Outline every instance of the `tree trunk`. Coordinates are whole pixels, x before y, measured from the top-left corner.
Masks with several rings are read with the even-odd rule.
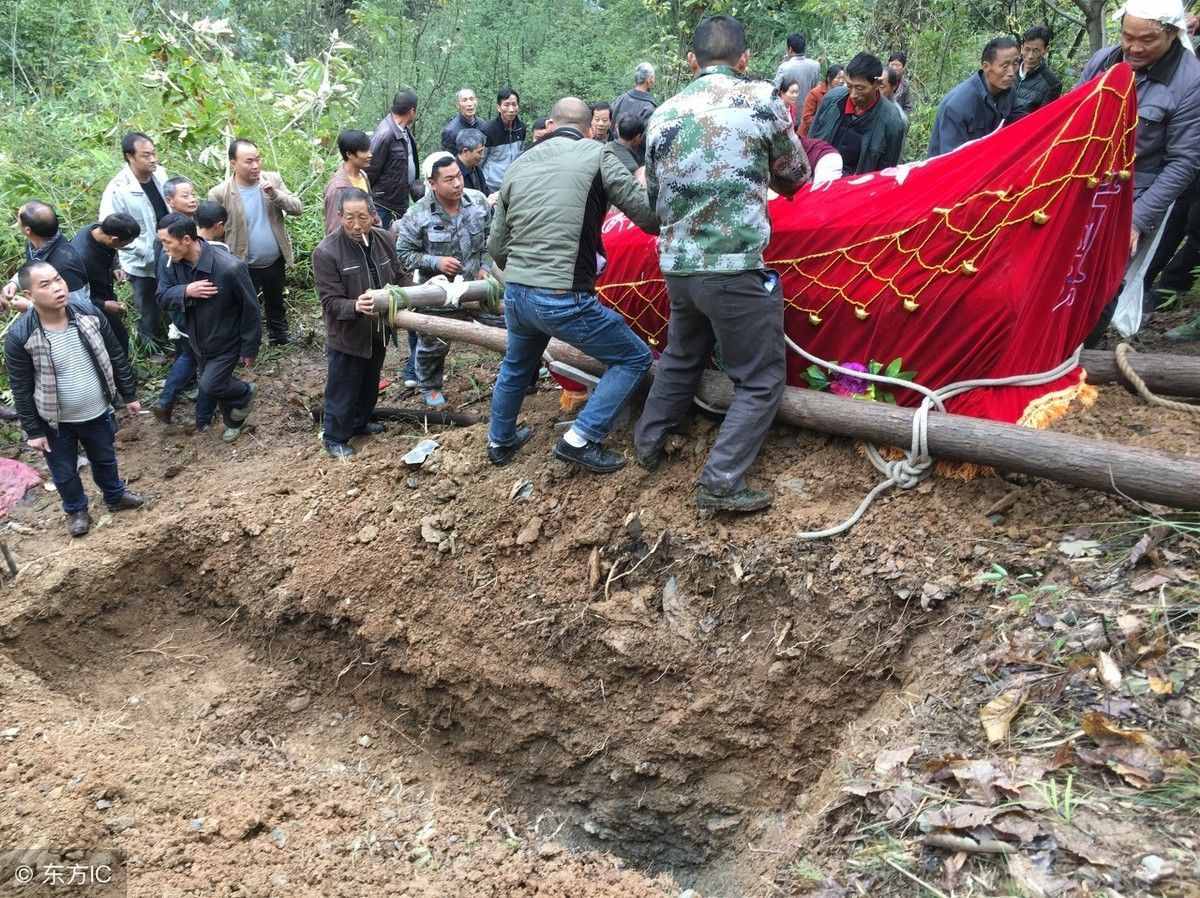
[[[1079,4],[1084,13],[1087,29],[1091,53],[1095,53],[1105,45],[1105,32],[1104,28],[1105,14],[1105,0],[1086,0],[1086,2]]]
[[[929,453],[938,459],[991,466],[1188,510],[1200,510],[1200,458],[1123,445],[950,414],[931,414],[928,426]],[[880,403],[856,401],[804,388],[788,388],[777,418],[794,426],[905,448],[911,441],[913,410]],[[507,343],[506,331],[470,322],[398,311],[394,322],[398,327],[430,333],[448,340],[470,343],[504,353]],[[733,386],[723,374],[706,371],[698,397],[707,403],[724,409],[733,397]],[[593,374],[601,374],[605,366],[566,344],[552,339],[547,349],[547,356]]]
[[[1131,353],[1127,358],[1134,370],[1152,392],[1172,396],[1193,398],[1200,397],[1200,357],[1147,353]],[[1087,372],[1088,382],[1093,384],[1114,383],[1125,383],[1125,379],[1117,367],[1114,353],[1110,351],[1086,350],[1081,355],[1080,363]]]

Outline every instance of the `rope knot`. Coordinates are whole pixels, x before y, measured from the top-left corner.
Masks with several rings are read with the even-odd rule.
[[[885,474],[898,487],[902,489],[911,489],[917,486],[929,475],[934,460],[928,457],[913,459],[906,458],[887,463]]]

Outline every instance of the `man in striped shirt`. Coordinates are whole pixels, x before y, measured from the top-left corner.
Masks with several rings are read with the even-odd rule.
[[[84,445],[95,482],[112,512],[141,507],[144,499],[128,491],[119,476],[114,441],[116,427],[112,405],[119,392],[132,415],[140,412],[134,376],[124,351],[105,318],[89,301],[70,301],[66,282],[53,266],[43,261],[24,265],[17,274],[18,288],[32,300],[33,306],[10,326],[4,346],[14,403],[31,448],[43,452],[66,513],[69,534],[78,537],[90,530],[87,496],[77,472],[78,446]]]

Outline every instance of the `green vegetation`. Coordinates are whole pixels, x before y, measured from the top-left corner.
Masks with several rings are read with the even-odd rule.
[[[463,84],[476,88],[484,115],[491,115],[494,88],[510,82],[521,92],[525,120],[544,114],[555,98],[567,93],[608,100],[629,86],[634,63],[647,58],[660,68],[656,93],[669,96],[688,76],[685,60],[689,31],[705,12],[732,12],[747,22],[752,44],[752,70],[771,75],[792,29],[808,32],[811,56],[842,62],[864,47],[885,57],[893,49],[907,50],[920,106],[913,117],[908,152],[920,155],[937,98],[976,67],[978,50],[988,37],[1047,20],[1060,34],[1051,63],[1071,78],[1088,52],[1087,34],[1077,2],[1067,6],[1030,0],[991,4],[957,0],[800,0],[718,0],[708,5],[669,0],[563,0],[559,2],[480,0],[156,0],[143,4],[84,0],[63,4],[0,0],[0,53],[0,202],[7,216],[24,200],[35,196],[56,204],[69,232],[93,220],[104,185],[121,163],[116,144],[125,130],[142,130],[156,138],[167,172],[189,175],[204,189],[223,177],[225,142],[236,133],[261,142],[266,160],[305,201],[309,211],[293,226],[302,261],[296,283],[306,283],[304,256],[321,235],[320,188],[336,163],[335,136],[342,127],[373,128],[398,85],[411,86],[420,96],[418,136],[423,153],[435,147],[440,127],[453,112],[453,94]],[[21,243],[13,229],[0,232],[0,267],[10,272],[20,257]]]

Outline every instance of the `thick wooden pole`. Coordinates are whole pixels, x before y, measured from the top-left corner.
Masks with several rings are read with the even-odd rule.
[[[443,288],[434,284],[421,284],[403,287],[409,306],[417,308],[443,308],[445,304],[446,294]],[[460,299],[460,303],[476,305],[487,299],[492,288],[488,281],[469,281],[466,291]],[[372,298],[377,314],[386,315],[390,309],[389,291],[385,289],[367,291]]]
[[[1134,499],[1190,510],[1200,510],[1200,458],[1141,448],[951,414],[931,414],[928,426],[929,452],[938,459],[986,465],[1107,492],[1120,492]],[[777,418],[795,426],[907,449],[911,442],[913,410],[881,403],[856,401],[809,389],[788,388]],[[430,333],[447,340],[470,343],[503,353],[506,347],[506,331],[469,322],[398,311],[396,326]],[[706,372],[698,398],[720,409],[728,406],[734,394],[731,382],[719,372]],[[605,366],[568,345],[552,339],[546,352],[550,357],[592,374],[602,374]]]
[[[1153,392],[1169,396],[1188,397],[1200,397],[1200,357],[1152,353],[1131,353],[1127,357],[1134,370],[1145,382],[1148,388]],[[1088,382],[1093,384],[1114,383],[1125,383],[1117,365],[1114,351],[1084,350],[1081,355],[1081,364],[1088,373]]]

